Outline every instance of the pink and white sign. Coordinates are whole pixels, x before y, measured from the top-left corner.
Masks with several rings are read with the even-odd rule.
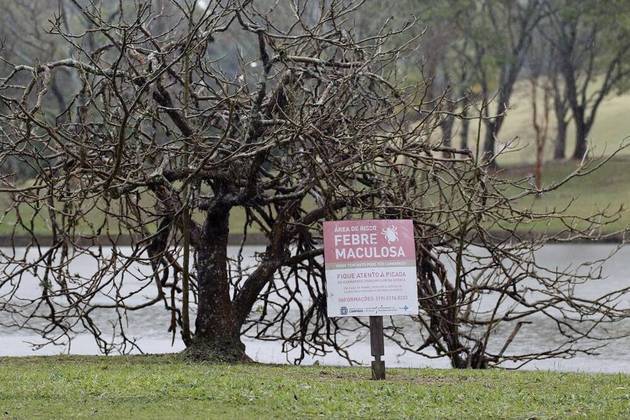
[[[324,222],[324,252],[327,292],[327,312],[329,317],[360,316],[418,315],[416,263],[413,223],[411,220],[351,220]]]

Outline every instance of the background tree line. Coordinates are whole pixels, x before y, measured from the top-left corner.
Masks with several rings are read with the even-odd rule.
[[[630,2],[623,0],[591,0],[576,2],[568,0],[401,0],[392,5],[366,1],[357,13],[351,30],[360,35],[373,32],[386,20],[394,22],[418,21],[413,29],[390,41],[405,46],[410,53],[396,63],[398,77],[425,85],[427,94],[421,106],[439,110],[440,141],[445,145],[476,149],[491,163],[498,151],[510,148],[513,139],[503,137],[501,133],[518,82],[531,83],[530,97],[535,138],[520,139],[536,145],[537,161],[541,165],[548,137],[553,143],[553,159],[581,159],[587,154],[588,138],[601,104],[606,97],[627,91],[630,67]],[[62,38],[47,36],[54,18],[67,29],[90,31],[90,25],[67,0],[45,0],[34,2],[23,0],[2,0],[3,13],[0,37],[3,41],[3,57],[31,65],[68,54],[68,44]],[[223,57],[221,69],[233,75],[243,71],[245,61],[253,67],[259,64],[254,59],[256,49],[250,35],[238,29],[229,29],[227,35],[231,42],[211,46]],[[53,95],[45,106],[65,109],[76,85],[82,83],[68,72],[55,73],[51,87]],[[165,10],[164,15],[151,24],[158,28],[170,25],[176,10],[172,3],[164,0],[152,0],[154,10]],[[257,0],[256,4],[279,23],[288,8],[274,7],[274,0]],[[471,131],[471,119],[483,116],[483,138],[476,144],[477,130]],[[320,7],[315,1],[304,7],[305,20],[314,20]],[[111,20],[120,13],[117,2],[99,1],[99,5],[110,10]],[[28,173],[27,166],[13,160],[11,172]],[[571,123],[575,128],[575,137],[567,140],[567,129]],[[93,43],[98,35],[90,34],[84,42]],[[542,123],[546,130],[535,129]]]

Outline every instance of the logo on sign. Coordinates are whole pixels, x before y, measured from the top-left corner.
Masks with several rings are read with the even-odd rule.
[[[344,306],[340,308],[340,311],[341,315],[347,315],[348,311],[348,308]]]
[[[397,227],[393,225],[391,225],[387,227],[382,229],[381,233],[387,241],[390,244],[399,240],[398,235]]]

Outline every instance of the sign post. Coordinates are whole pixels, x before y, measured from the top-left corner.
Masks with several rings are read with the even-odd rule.
[[[384,360],[381,360],[381,356],[384,356],[384,343],[383,320],[383,316],[370,316],[370,334],[371,354],[375,359],[371,362],[372,372],[372,380],[385,380],[385,364]]]
[[[350,220],[324,222],[324,252],[327,293],[327,313],[329,317],[347,317],[370,316],[370,331],[371,353],[375,359],[372,363],[372,379],[385,379],[385,362],[381,358],[384,354],[383,316],[400,315],[418,315],[415,248],[413,224],[412,220]]]

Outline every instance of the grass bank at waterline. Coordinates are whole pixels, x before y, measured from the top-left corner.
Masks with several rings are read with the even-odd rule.
[[[630,156],[625,155],[614,159],[588,176],[575,178],[561,186],[558,190],[546,193],[538,197],[529,196],[513,204],[520,209],[532,209],[539,214],[567,208],[565,215],[575,217],[575,227],[586,227],[580,218],[587,218],[602,211],[608,214],[614,214],[620,209],[610,224],[604,227],[601,233],[610,234],[630,227],[630,211],[626,209],[630,199]],[[22,228],[14,229],[16,216],[14,212],[3,213],[10,207],[10,196],[0,193],[0,246],[25,246],[31,243],[31,236]],[[121,237],[116,236],[119,232],[117,221],[111,220],[110,231],[112,237],[100,236],[93,238],[93,232],[86,220],[78,222],[77,236],[85,235],[85,239],[76,241],[85,245],[93,243],[107,245],[114,239],[120,245],[129,244],[129,237],[123,232]],[[27,223],[33,222],[32,229],[40,244],[46,246],[52,242],[50,223],[46,218],[47,212],[40,212],[37,217],[32,218],[32,209],[23,204],[21,216]],[[551,185],[560,181],[577,168],[577,163],[572,161],[548,162],[543,169],[543,185]],[[519,234],[523,237],[530,235],[536,236],[545,233],[556,233],[565,229],[565,224],[556,217],[548,220],[519,226]],[[245,222],[245,216],[242,208],[234,208],[230,218],[230,244],[240,245],[243,240],[242,229]],[[501,169],[497,176],[514,180],[530,177],[534,169],[530,166],[506,166]],[[247,244],[252,245],[266,244],[266,237],[254,227],[247,234]],[[92,213],[90,223],[97,226],[102,222],[102,217]],[[623,239],[623,235],[608,238],[620,243]],[[509,188],[506,194],[510,196],[521,192]]]
[[[371,382],[369,368],[307,367],[257,365],[230,365],[192,364],[171,356],[95,357],[52,357],[0,358],[0,418],[60,418],[83,417],[122,418],[306,418],[316,417],[335,418],[564,418],[570,417],[603,418],[630,418],[630,375],[620,375],[539,372],[427,370],[423,369],[389,369],[387,381]]]

